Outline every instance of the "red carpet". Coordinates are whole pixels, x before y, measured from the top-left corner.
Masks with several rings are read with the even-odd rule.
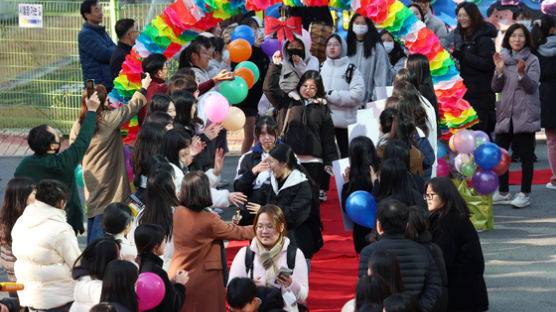
[[[543,185],[549,182],[552,176],[552,173],[550,169],[546,169],[542,170],[534,170],[534,172],[532,184],[535,185]],[[520,171],[511,171],[509,175],[509,184],[512,185],[521,185],[521,180],[522,172]]]
[[[311,264],[308,306],[311,311],[339,311],[345,302],[353,298],[358,270],[358,258],[354,250],[351,231],[345,233],[340,211],[336,188],[333,179],[330,184],[331,188],[328,194],[328,199],[325,203],[321,203],[321,216],[324,227],[323,237],[325,246],[312,258]],[[247,244],[247,242],[230,242],[226,250],[228,265],[230,265],[235,255],[239,249]]]

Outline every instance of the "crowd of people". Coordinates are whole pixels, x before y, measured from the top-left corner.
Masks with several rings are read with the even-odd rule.
[[[112,83],[139,34],[133,19],[122,19],[115,24],[119,43],[115,46],[102,25],[102,10],[97,0],[85,0],[80,9],[85,22],[78,39],[84,79],[95,79],[94,94],[83,93],[80,113],[69,134],[70,146],[61,152],[61,135],[47,124],[32,128],[27,139],[34,154],[22,159],[6,189],[0,217],[1,264],[10,281],[24,284],[24,289],[12,294],[17,304],[31,311],[138,311],[138,295],[134,289],[140,273],[152,272],[161,278],[165,286],[164,298],[151,311],[226,311],[226,300],[230,311],[306,311],[312,258],[323,245],[320,203],[326,201],[333,161],[348,157],[340,203],[343,208],[350,193],[367,190],[379,203],[373,228],[354,224],[353,243],[360,260],[354,299],[347,302],[341,311],[487,311],[488,297],[484,277],[484,260],[478,235],[472,224],[467,204],[449,178],[436,176],[440,116],[428,60],[425,55],[409,54],[388,31],[378,31],[372,21],[358,13],[352,16],[346,38],[333,33],[320,43],[323,53],[317,55],[301,33],[281,43],[281,49],[269,57],[262,51],[261,21],[251,13],[222,23],[195,38],[178,55],[179,69],[170,76],[165,55],[152,54],[144,59],[141,86],[128,103],[114,109],[107,102]],[[500,147],[514,146],[522,164],[521,192],[512,197],[508,188],[508,174],[500,175],[500,187],[493,197],[494,204],[507,203],[519,208],[530,205],[536,132],[545,127],[550,165],[554,174],[547,187],[556,190],[556,123],[550,99],[554,89],[556,19],[544,15],[531,31],[520,23],[507,28],[499,53],[494,46],[495,27],[484,21],[475,3],[463,2],[456,7],[457,26],[449,32],[443,22],[432,14],[429,0],[415,0],[409,8],[435,33],[457,62],[468,91],[465,96],[477,112],[480,123],[474,127],[487,132]],[[246,99],[237,105],[245,113],[244,139],[231,192],[221,177],[227,146],[225,128],[207,119],[203,107],[203,95],[234,77],[226,45],[235,26],[248,25],[256,36],[250,59],[259,69],[261,78],[250,90]],[[379,141],[375,142],[364,136],[349,138],[347,127],[356,121],[357,110],[379,97],[377,88],[394,86],[380,117]],[[137,115],[140,129],[131,151],[123,144],[120,128]],[[228,270],[223,242],[232,240],[250,240],[249,245],[240,249]],[[85,210],[79,198],[75,169],[82,165],[85,200]],[[221,209],[238,209],[231,223],[220,219]],[[81,252],[75,235],[84,234],[86,221],[87,247]],[[289,14],[311,14],[311,8],[296,9]],[[129,179],[128,166],[134,175]]]

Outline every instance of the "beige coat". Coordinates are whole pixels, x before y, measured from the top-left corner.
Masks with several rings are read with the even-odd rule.
[[[136,92],[129,103],[114,110],[106,110],[101,113],[102,121],[99,125],[84,156],[82,161],[85,196],[87,205],[87,218],[91,218],[96,216],[102,214],[106,206],[113,202],[123,202],[131,192],[130,185],[127,173],[122,139],[120,132],[120,128],[130,120],[146,103],[146,99],[140,92]],[[76,138],[80,128],[78,120],[73,126],[70,135],[70,143]]]

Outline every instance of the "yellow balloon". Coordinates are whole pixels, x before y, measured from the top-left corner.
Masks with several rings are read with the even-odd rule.
[[[246,119],[245,115],[241,109],[231,106],[228,114],[226,117],[222,122],[222,125],[226,130],[231,131],[236,131],[242,129],[245,123]]]

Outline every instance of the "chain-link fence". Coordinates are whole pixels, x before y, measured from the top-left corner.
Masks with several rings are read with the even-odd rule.
[[[80,107],[80,98],[83,88],[82,74],[78,50],[78,35],[84,21],[80,14],[81,0],[0,0],[0,128],[26,129],[43,123],[47,123],[67,133],[78,116]],[[99,1],[103,10],[104,20],[102,24],[115,39],[113,24],[118,18],[134,18],[140,31],[145,23],[160,14],[173,0],[113,1]],[[18,6],[23,3],[32,4],[41,4],[43,12],[43,28],[20,28],[18,22]]]

